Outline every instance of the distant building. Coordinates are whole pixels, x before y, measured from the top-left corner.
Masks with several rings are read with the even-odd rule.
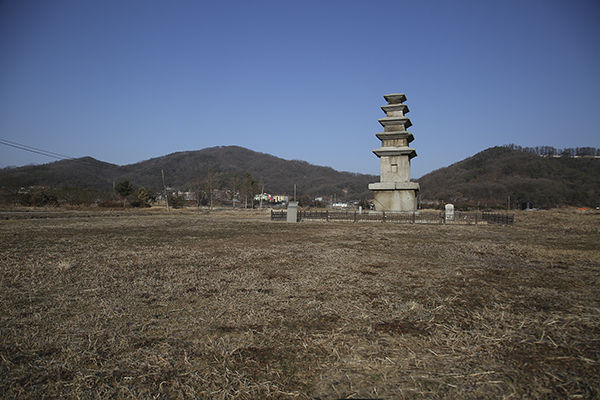
[[[332,206],[334,208],[348,208],[349,206],[349,204],[348,203],[338,202],[337,203],[333,203]]]
[[[261,193],[263,194],[259,194],[255,195],[254,199],[255,201],[259,201],[262,199],[263,202],[273,202],[273,195],[265,193]]]
[[[289,199],[290,198],[286,195],[273,195],[273,201],[271,202],[278,203],[287,203]]]
[[[189,201],[196,201],[197,199],[197,193],[188,191],[183,193],[184,200]]]
[[[520,209],[523,210],[533,210],[534,208],[534,206],[532,202],[530,201],[524,201],[520,203]]]

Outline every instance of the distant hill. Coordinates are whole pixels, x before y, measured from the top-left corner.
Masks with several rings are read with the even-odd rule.
[[[114,181],[127,179],[135,185],[153,191],[162,190],[161,170],[165,172],[166,185],[183,191],[205,188],[209,171],[212,175],[214,189],[229,189],[236,175],[239,184],[245,172],[249,172],[256,181],[263,180],[267,193],[291,195],[296,183],[299,195],[326,196],[336,194],[338,198],[357,199],[370,199],[373,195],[367,188],[369,183],[379,181],[378,176],[336,171],[329,167],[312,165],[304,161],[284,159],[236,146],[219,146],[196,151],[179,152],[124,166],[102,162],[90,157],[59,161],[48,164],[0,169],[0,189],[11,191],[28,186],[81,187],[110,192]],[[464,160],[425,175],[419,179],[421,200],[451,202],[456,204],[489,207],[504,207],[509,196],[513,208],[521,202],[532,201],[535,207],[545,208],[566,205],[595,207],[600,205],[600,159],[595,158],[566,156],[562,157],[541,156],[530,148],[522,148],[515,145],[490,148]]]
[[[490,148],[464,160],[425,175],[418,180],[421,187],[421,200],[440,200],[453,203],[486,206],[506,206],[509,195],[513,208],[523,201],[532,201],[535,207],[548,208],[562,205],[585,206],[600,206],[600,159],[588,157],[575,158],[571,157],[544,157],[525,151],[516,150],[507,146]]]
[[[0,169],[0,188],[8,189],[40,185],[54,187],[66,186],[75,187],[85,187],[103,190],[107,190],[112,187],[113,179],[119,175],[119,166],[97,160],[91,157],[83,157],[83,158],[64,160],[40,165],[32,165],[15,168],[8,168]]]
[[[337,171],[329,167],[312,165],[304,161],[284,159],[236,146],[219,146],[196,151],[179,152],[124,166],[120,166],[96,160],[90,157],[59,161],[47,164],[4,169],[0,170],[0,188],[9,189],[39,185],[54,187],[87,187],[99,190],[110,191],[114,181],[128,179],[137,187],[144,187],[149,190],[157,191],[162,188],[161,170],[164,170],[166,185],[182,190],[192,190],[205,186],[210,170],[214,188],[229,188],[235,174],[240,182],[243,174],[248,171],[256,181],[263,180],[266,192],[277,194],[293,194],[293,184],[297,185],[299,194],[347,196],[350,200],[369,197],[368,183],[378,181],[376,176]]]

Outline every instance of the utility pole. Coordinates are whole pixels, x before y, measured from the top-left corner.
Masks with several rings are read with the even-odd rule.
[[[209,168],[207,172],[209,197],[210,205],[209,205],[211,212],[213,208],[213,202],[212,177],[212,173],[213,175],[212,169]]]
[[[167,211],[170,212],[170,210],[168,200],[168,196],[165,183],[164,173],[164,169],[161,169],[162,178],[163,184],[164,193],[166,202]]]
[[[262,209],[263,198],[264,192],[264,185],[263,183],[261,188],[260,203],[260,209]]]
[[[235,209],[235,203],[237,195],[238,190],[237,187],[237,175],[234,173],[232,177],[231,183],[232,185],[232,208]]]
[[[294,184],[294,201],[296,201],[296,184]]]

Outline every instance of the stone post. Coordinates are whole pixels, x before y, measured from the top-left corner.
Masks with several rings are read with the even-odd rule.
[[[287,211],[287,223],[291,222],[296,223],[298,220],[298,202],[294,201],[290,201],[288,204]]]
[[[445,219],[448,221],[453,221],[454,219],[454,205],[452,204],[446,204],[445,207]]]

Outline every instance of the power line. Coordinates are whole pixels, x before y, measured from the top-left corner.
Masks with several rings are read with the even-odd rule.
[[[16,142],[5,139],[0,139],[0,144],[1,144],[22,150],[42,155],[60,160],[64,160],[77,162],[85,164],[86,163],[90,165],[96,165],[92,161],[87,159],[81,158],[77,158],[70,156],[50,151]]]
[[[0,138],[0,144],[1,144],[25,151],[42,155],[56,159],[60,161],[67,161],[79,163],[81,165],[85,165],[93,167],[98,167],[98,163],[102,163],[101,161],[93,159],[83,158],[76,158],[62,154],[50,151],[16,142],[9,140]]]
[[[0,139],[0,144],[1,144],[22,150],[38,154],[57,159],[62,160],[73,160],[73,157],[67,156],[62,154],[49,151],[34,147],[4,139]]]
[[[29,152],[38,154],[64,161],[78,162],[81,165],[86,165],[96,167],[99,165],[95,162],[102,162],[91,158],[93,159],[81,158],[76,158],[62,154],[50,151],[16,142],[9,140],[0,138],[0,144],[1,144]],[[114,177],[111,177],[112,182],[114,185]]]

